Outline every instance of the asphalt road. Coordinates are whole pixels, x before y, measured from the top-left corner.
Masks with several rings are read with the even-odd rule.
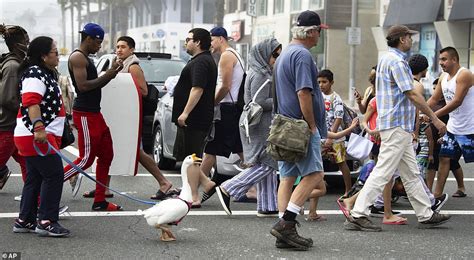
[[[323,222],[306,222],[303,217],[297,217],[301,224],[299,231],[303,236],[312,237],[315,242],[313,248],[304,252],[281,250],[274,248],[275,239],[268,233],[276,219],[255,217],[256,203],[232,203],[233,216],[225,215],[216,196],[212,197],[201,209],[193,209],[187,217],[173,230],[178,240],[174,242],[164,243],[159,240],[159,231],[148,226],[144,218],[138,214],[137,210],[150,207],[118,196],[109,200],[124,206],[125,212],[98,215],[91,211],[92,200],[80,197],[72,198],[69,183],[64,184],[62,203],[70,207],[70,214],[61,218],[61,224],[70,229],[72,233],[69,238],[41,238],[34,234],[12,234],[12,225],[19,209],[19,202],[12,199],[21,193],[22,183],[18,167],[13,160],[7,164],[15,173],[0,193],[0,252],[20,252],[22,259],[171,259],[306,259],[367,259],[371,258],[404,259],[474,259],[473,237],[474,225],[474,165],[462,164],[464,170],[468,197],[464,198],[450,198],[443,208],[443,212],[453,214],[451,221],[440,228],[428,230],[417,229],[417,222],[408,201],[401,199],[394,205],[394,209],[402,210],[409,219],[409,224],[404,226],[383,226],[383,232],[376,233],[352,232],[343,229],[344,217],[337,207],[335,201],[342,191],[331,187],[328,194],[320,200],[319,213],[325,215],[328,220]],[[140,167],[139,176],[133,177],[113,176],[111,185],[117,189],[139,198],[146,199],[157,190],[157,182]],[[180,178],[177,170],[164,172],[176,187],[180,187]],[[445,191],[451,195],[456,189],[456,182],[450,179],[447,184]],[[84,178],[80,193],[93,188],[92,182]],[[376,223],[381,223],[381,219],[374,219]]]

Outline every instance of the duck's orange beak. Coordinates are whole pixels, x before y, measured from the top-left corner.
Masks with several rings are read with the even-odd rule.
[[[193,161],[193,163],[197,163],[200,164],[202,163],[202,159],[196,156],[196,154],[192,154],[191,156]]]

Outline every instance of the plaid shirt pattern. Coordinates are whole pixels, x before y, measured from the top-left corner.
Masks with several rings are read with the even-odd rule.
[[[409,99],[405,96],[404,92],[414,89],[412,74],[411,70],[406,60],[407,54],[395,48],[389,48],[389,52],[382,57],[377,66],[376,79],[376,93],[378,118],[377,119],[377,130],[384,130],[399,127],[408,132],[413,132],[414,128],[416,108]]]

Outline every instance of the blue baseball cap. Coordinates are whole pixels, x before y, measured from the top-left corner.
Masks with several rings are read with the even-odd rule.
[[[213,36],[220,37],[224,37],[225,39],[229,39],[226,29],[222,27],[216,27],[212,29],[211,28],[210,35]]]
[[[102,40],[104,39],[104,31],[100,25],[93,23],[87,23],[80,32],[83,33],[84,33],[92,37],[92,38],[96,38]]]

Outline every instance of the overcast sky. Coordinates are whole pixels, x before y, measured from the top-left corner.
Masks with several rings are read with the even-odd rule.
[[[38,36],[43,35],[51,37],[59,42],[62,38],[61,33],[61,26],[62,22],[61,17],[60,7],[57,3],[57,0],[0,0],[0,23],[19,25],[26,29],[31,39]],[[3,53],[5,47],[3,43],[0,49]],[[66,21],[66,25],[68,25],[70,21]],[[68,28],[68,34],[70,34],[70,28]]]

